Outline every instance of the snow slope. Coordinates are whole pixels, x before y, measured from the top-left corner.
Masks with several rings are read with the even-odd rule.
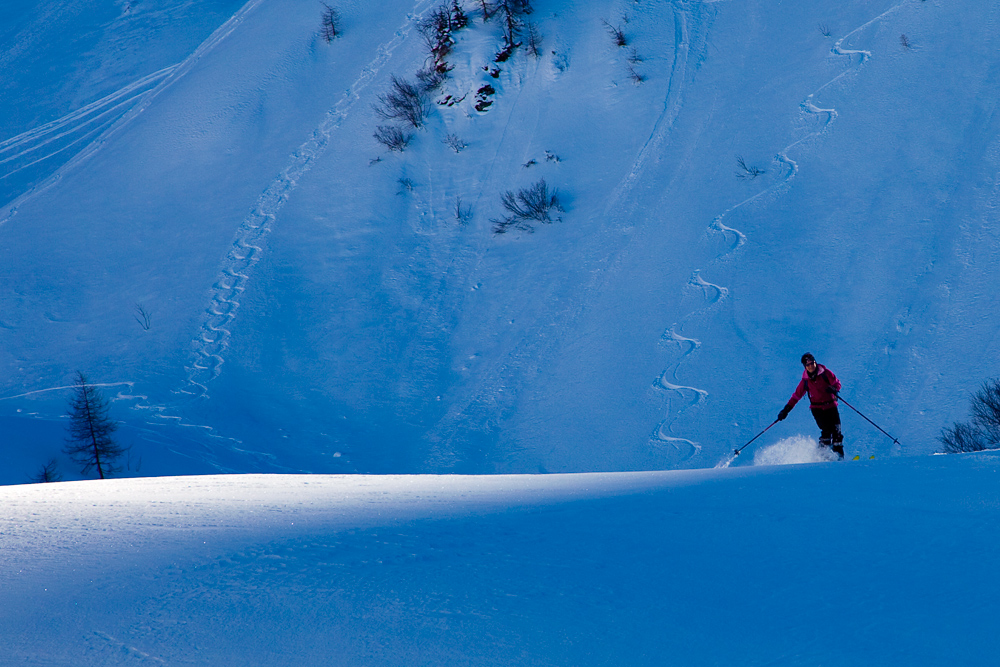
[[[606,471],[710,467],[771,422],[799,379],[798,355],[809,349],[843,378],[846,397],[916,454],[933,452],[940,427],[964,417],[968,392],[998,370],[996,302],[998,174],[996,3],[942,0],[536,1],[532,18],[545,39],[540,59],[519,51],[490,76],[499,30],[469,8],[474,24],[456,35],[452,77],[438,97],[468,95],[461,104],[436,107],[405,153],[388,155],[370,136],[380,121],[371,110],[393,74],[412,79],[426,58],[415,24],[437,5],[427,0],[339,1],[345,34],[329,45],[318,38],[319,6],[291,1],[63,0],[7,7],[1,25],[0,179],[6,203],[0,213],[0,417],[8,466],[0,481],[22,482],[60,450],[68,383],[79,368],[104,387],[134,455],[125,474],[163,475],[219,471],[366,473]],[[560,221],[529,234],[492,235],[502,193],[546,178],[567,208]],[[892,454],[891,441],[845,410],[848,452]],[[815,429],[801,408],[763,444]],[[485,114],[473,110],[475,92],[488,82],[498,91]],[[630,45],[616,48],[603,21],[622,26]],[[755,178],[736,178],[736,156],[764,172]],[[77,21],[75,39],[52,40],[64,21]],[[473,210],[467,225],[453,216],[458,198]],[[147,331],[134,318],[137,303],[153,314]],[[457,154],[441,141],[450,133],[469,144]],[[644,82],[629,80],[629,58]]]
[[[93,481],[0,488],[0,633],[3,665],[760,665],[992,665],[1000,646],[993,618],[1000,587],[995,561],[1000,504],[997,489],[1000,456],[904,457],[872,462],[657,472],[507,476],[322,476],[244,475]]]

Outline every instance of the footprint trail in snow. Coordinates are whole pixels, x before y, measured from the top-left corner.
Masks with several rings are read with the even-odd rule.
[[[418,0],[402,26],[396,30],[392,39],[380,46],[373,61],[366,66],[347,92],[327,114],[305,143],[290,157],[289,163],[260,196],[250,212],[237,229],[229,251],[212,288],[211,302],[205,310],[200,330],[193,342],[191,360],[186,370],[187,382],[176,393],[207,399],[209,383],[220,375],[231,334],[230,327],[237,315],[241,297],[254,266],[261,258],[263,242],[271,231],[276,216],[304,176],[328,148],[332,133],[340,126],[364,90],[375,78],[398,46],[402,44],[432,5],[432,0]]]

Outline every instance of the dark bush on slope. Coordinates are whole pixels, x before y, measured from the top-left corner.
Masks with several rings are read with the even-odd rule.
[[[391,87],[388,92],[378,96],[379,103],[374,106],[376,113],[386,119],[402,121],[416,128],[420,128],[429,112],[428,104],[423,91],[416,85],[392,75],[391,80]]]
[[[394,126],[383,126],[379,125],[373,135],[375,139],[389,150],[397,152],[403,152],[413,138],[412,134],[405,133],[400,129]]]
[[[431,13],[430,17],[421,22],[418,28],[426,43],[433,60],[435,68],[445,72],[450,69],[445,60],[456,41],[452,35],[455,31],[460,30],[468,24],[468,20],[458,0],[453,0],[451,5],[443,5]]]
[[[951,427],[944,427],[939,438],[943,445],[945,452],[954,453],[981,451],[1000,447],[1000,380],[992,379],[984,382],[971,399],[970,410],[972,417],[971,423],[957,422]]]
[[[520,38],[525,27],[522,16],[531,14],[533,10],[530,4],[530,0],[497,0],[495,11],[501,15],[501,21],[504,43],[503,49],[495,56],[495,62],[503,62],[507,60],[521,43]]]
[[[531,186],[520,190],[516,194],[512,191],[507,191],[502,194],[501,201],[504,208],[510,215],[500,219],[491,220],[496,234],[502,234],[512,228],[530,232],[534,229],[532,222],[553,223],[552,211],[564,211],[558,200],[558,192],[554,189],[550,191],[543,178]]]
[[[322,37],[329,43],[341,34],[340,24],[341,20],[340,15],[338,10],[324,3],[324,10],[322,15],[321,32]]]
[[[55,458],[49,460],[31,480],[34,483],[47,483],[58,482],[63,480],[62,474],[58,472],[58,464]]]

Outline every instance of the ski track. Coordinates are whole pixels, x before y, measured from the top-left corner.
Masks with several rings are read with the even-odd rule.
[[[0,165],[7,165],[13,162],[0,177],[5,179],[20,171],[50,158],[105,130],[130,110],[129,105],[134,103],[153,90],[158,83],[178,66],[172,65],[136,81],[100,99],[57,119],[4,141],[0,142]],[[81,136],[79,131],[94,125]],[[56,143],[65,138],[71,138],[67,143]],[[21,159],[30,159],[30,162],[18,164]]]
[[[231,334],[230,328],[238,313],[241,295],[245,290],[255,264],[261,259],[264,243],[273,226],[276,216],[304,176],[328,148],[331,135],[343,122],[351,108],[360,98],[360,92],[371,83],[396,49],[433,4],[433,0],[417,0],[403,25],[395,31],[393,38],[378,47],[376,55],[310,136],[289,158],[288,164],[261,194],[248,214],[239,225],[210,291],[209,305],[203,310],[203,320],[191,344],[191,350],[183,384],[172,392],[185,400],[209,399],[208,384],[220,375]],[[279,465],[276,457],[265,452],[252,451],[244,448],[242,441],[215,433],[215,429],[209,426],[188,423],[176,412],[179,406],[150,404],[146,396],[135,396],[134,410],[150,411],[152,419],[146,423],[153,426],[169,423],[192,430],[231,451],[259,459],[266,459],[269,470],[295,472]],[[207,461],[224,472],[229,472],[216,463]]]
[[[0,397],[0,401],[12,400],[41,394],[51,392],[76,389],[77,385],[70,385],[51,387],[43,389],[30,391],[15,395],[10,396]],[[121,382],[101,383],[88,383],[88,387],[103,388],[126,386],[131,390],[134,386],[134,382],[128,381]],[[120,393],[113,400],[133,398],[131,396]]]
[[[0,157],[6,152],[11,153],[4,162],[12,161],[75,131],[94,121],[96,117],[111,114],[116,108],[135,101],[131,107],[107,122],[97,123],[97,128],[78,138],[74,144],[95,135],[95,139],[59,168],[49,178],[0,209],[0,226],[15,216],[20,206],[58,183],[67,172],[84,162],[106,145],[112,136],[145,110],[163,92],[189,72],[205,56],[232,34],[252,11],[265,0],[249,0],[180,63],[163,69],[139,80],[106,97],[54,121],[6,140],[0,144]],[[161,425],[166,422],[197,430],[201,434],[220,441],[232,449],[238,449],[239,441],[215,434],[211,427],[184,423],[180,417],[168,414],[166,406],[148,404],[148,396],[119,393],[113,400],[133,401],[132,409],[152,412],[156,419],[145,423],[149,425]],[[20,395],[25,396],[33,394],[67,389],[67,387],[53,387]],[[135,383],[130,381],[116,384],[126,384],[131,392]],[[70,147],[66,146],[43,159]],[[267,457],[263,453],[252,452],[258,456]],[[239,255],[239,247],[231,254]],[[288,170],[293,176],[295,170]]]
[[[724,220],[734,212],[753,203],[788,189],[799,170],[798,164],[787,155],[799,145],[822,136],[837,118],[838,114],[835,108],[821,108],[813,102],[818,94],[850,74],[856,73],[873,56],[869,50],[843,48],[845,41],[896,12],[911,0],[904,0],[839,38],[830,51],[835,55],[845,57],[853,64],[855,56],[859,56],[857,66],[848,68],[809,94],[799,106],[802,115],[820,117],[819,127],[786,146],[776,154],[774,161],[779,167],[780,177],[769,186],[725,210],[710,223],[707,229],[708,235],[721,235],[729,244],[727,249],[716,257],[713,263],[720,263],[731,257],[745,246],[748,240],[743,232],[725,224]],[[707,282],[702,278],[700,269],[694,271],[691,278],[683,289],[699,288],[706,300],[703,304],[670,326],[661,337],[661,343],[676,344],[681,347],[681,354],[670,367],[663,371],[653,385],[658,391],[676,393],[686,400],[683,406],[674,412],[668,404],[666,417],[656,427],[650,441],[654,445],[669,444],[676,448],[678,442],[692,445],[692,451],[681,460],[691,459],[701,449],[695,442],[672,435],[674,425],[682,414],[706,401],[708,397],[708,391],[678,383],[678,371],[688,358],[701,347],[701,341],[681,336],[678,332],[693,318],[714,309],[730,295],[727,288]],[[717,464],[727,468],[731,459]]]
[[[189,72],[202,58],[230,35],[242,22],[246,16],[264,0],[250,0],[221,26],[217,29],[183,61],[149,76],[125,87],[126,96],[130,88],[160,81],[152,89],[135,95],[140,98],[136,104],[112,121],[83,137],[77,143],[96,134],[94,139],[44,181],[0,208],[0,227],[15,216],[20,206],[36,196],[46,191],[61,180],[64,174],[81,164],[106,145],[113,135],[141,113],[164,91]],[[31,141],[33,132],[46,132],[45,125],[3,142],[5,146],[9,143]],[[81,122],[79,118],[71,118],[74,113],[52,123],[68,123]],[[58,132],[58,127],[47,132]],[[75,113],[85,112],[85,107]]]
[[[303,176],[328,147],[330,136],[342,123],[351,108],[424,13],[432,6],[434,0],[418,0],[403,26],[397,30],[393,38],[379,47],[377,55],[310,137],[291,157],[288,166],[274,179],[239,226],[213,287],[205,318],[195,339],[185,384],[174,393],[208,399],[207,384],[220,375],[232,323],[241,304],[238,299],[263,251],[261,244],[271,230],[275,217]],[[183,61],[142,78],[105,97],[56,120],[0,142],[0,166],[33,156],[33,160],[0,175],[1,180],[96,136],[46,180],[0,209],[0,226],[12,218],[22,204],[58,183],[62,176],[101,149],[116,132],[145,110],[158,95],[189,72],[210,50],[226,39],[263,0],[250,0]],[[799,107],[803,114],[825,117],[819,128],[786,146],[773,159],[784,167],[784,175],[765,189],[725,210],[713,220],[706,231],[733,240],[727,250],[715,258],[717,262],[732,256],[748,242],[745,234],[723,222],[731,213],[789,186],[799,169],[787,153],[802,143],[823,135],[837,117],[836,109],[816,107],[815,96],[864,65],[872,56],[871,51],[843,48],[843,42],[900,9],[910,0],[904,0],[838,39],[831,52],[852,60],[859,55],[858,67],[847,69],[809,94]],[[655,389],[689,397],[684,406],[659,423],[650,442],[690,450],[683,460],[693,458],[702,448],[697,442],[671,435],[678,416],[708,400],[708,391],[677,382],[678,369],[703,343],[678,333],[691,318],[714,309],[729,296],[728,288],[707,282],[696,269],[683,289],[699,288],[706,302],[666,329],[660,343],[679,345],[681,356],[655,380]],[[611,199],[607,211],[612,211],[627,197],[670,132],[680,112],[690,49],[689,35],[690,5],[684,0],[672,0],[675,22],[675,52],[664,108],[650,136]],[[240,441],[213,434],[212,427],[183,423],[182,417],[167,414],[168,407],[148,404],[146,396],[120,392],[112,399],[135,401],[134,409],[152,411],[158,421],[147,422],[152,426],[168,421],[205,432],[239,451]],[[43,389],[0,398],[0,401],[73,388],[68,386]],[[47,153],[41,150],[92,125],[92,129]],[[100,387],[127,386],[131,392],[134,381],[94,385]],[[721,0],[703,0],[706,5]]]
[[[418,0],[405,22],[389,41],[379,46],[375,59],[365,67],[359,77],[297,151],[290,156],[289,164],[264,191],[238,229],[212,289],[212,295],[199,331],[194,339],[190,364],[186,367],[187,381],[176,393],[193,397],[208,398],[208,384],[220,375],[231,334],[230,326],[235,319],[240,305],[239,297],[245,289],[254,265],[259,261],[263,252],[263,243],[270,232],[276,216],[297,186],[299,181],[311,168],[328,147],[331,135],[342,123],[355,103],[360,99],[360,92],[372,82],[395,50],[406,38],[432,4],[433,0]]]
[[[107,122],[97,124],[95,129],[78,138],[77,143],[96,135],[95,139],[85,146],[44,181],[0,208],[0,227],[15,216],[20,206],[57,184],[66,173],[83,163],[106,145],[113,135],[144,111],[163,92],[183,77],[210,52],[232,34],[244,20],[244,18],[265,0],[249,0],[239,10],[217,29],[186,58],[178,64],[163,69],[128,85],[118,91],[57,120],[6,140],[0,146],[0,156],[6,151],[15,159],[56,140],[60,133],[67,135],[89,123],[93,116],[112,114],[115,108],[134,101],[131,107]],[[132,409],[151,411],[160,421],[147,421],[149,425],[161,425],[165,420],[197,430],[232,447],[239,445],[238,441],[214,434],[210,427],[182,423],[180,418],[166,414],[166,406],[149,405],[147,396],[118,393],[114,400],[133,401]],[[64,386],[30,392],[25,395],[65,389]],[[117,383],[125,384],[132,388],[135,382]]]
[[[406,20],[389,41],[379,46],[376,55],[311,135],[290,157],[288,164],[264,191],[238,228],[211,290],[211,297],[198,333],[192,343],[191,362],[185,367],[186,381],[173,393],[189,398],[209,398],[206,385],[220,374],[231,332],[229,328],[240,306],[239,296],[244,291],[253,266],[261,258],[262,247],[276,216],[299,182],[328,147],[330,136],[341,124],[360,97],[360,92],[371,83],[395,50],[434,4],[435,0],[417,0]],[[83,162],[106,144],[111,135],[148,107],[158,95],[188,72],[205,55],[233,32],[248,14],[265,0],[250,0],[181,63],[161,70],[71,114],[0,143],[0,156],[7,150],[13,159],[36,149],[31,144],[84,125],[93,115],[108,111],[119,100],[138,101],[129,110],[102,126],[103,132],[45,181],[0,209],[0,226],[11,219],[22,204],[56,184],[66,172]],[[284,470],[270,454],[242,449],[242,441],[217,434],[212,427],[185,422],[182,416],[174,414],[176,406],[151,404],[145,395],[119,392],[113,399],[133,402],[131,409],[150,413],[149,426],[161,426],[168,423],[193,430],[230,450],[268,460],[269,469]],[[72,387],[53,387],[0,399],[7,400],[47,392],[65,390]],[[128,386],[130,393],[136,383],[129,381],[94,386]],[[206,458],[222,472],[229,472]]]
[[[166,661],[143,651],[136,647],[125,643],[102,631],[93,631],[92,636],[84,637],[88,641],[94,638],[101,640],[94,643],[93,649],[100,653],[117,656],[116,663],[123,659],[131,663],[166,665]]]
[[[633,218],[636,202],[630,195],[646,170],[651,158],[656,159],[664,142],[668,138],[682,107],[684,88],[688,70],[688,60],[691,49],[689,25],[691,8],[688,0],[671,0],[670,4],[674,17],[675,35],[674,39],[675,49],[662,110],[654,123],[652,131],[635,158],[628,172],[614,189],[602,217],[611,222],[605,227],[606,233],[619,233],[623,223]],[[527,359],[532,359],[545,337],[525,335],[484,377],[479,390],[462,402],[453,404],[433,432],[443,442],[448,442],[461,419],[474,411],[478,414],[495,414],[501,411],[501,400],[512,400],[516,392],[511,390],[508,384],[512,368],[522,367]],[[603,278],[603,271],[595,271],[591,281],[582,293],[594,293]],[[564,316],[570,320],[576,315],[569,313]]]
[[[684,84],[687,76],[688,60],[690,53],[690,10],[685,0],[674,0],[671,4],[674,15],[675,32],[674,41],[674,57],[664,102],[664,108],[654,125],[653,131],[639,152],[629,172],[617,186],[605,209],[605,217],[611,217],[614,213],[619,218],[629,218],[635,206],[634,198],[631,206],[625,207],[623,203],[632,191],[644,171],[651,156],[659,155],[661,146],[670,133],[683,105]],[[625,213],[620,213],[624,208],[628,208]]]

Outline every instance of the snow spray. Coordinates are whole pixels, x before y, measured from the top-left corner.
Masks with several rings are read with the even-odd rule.
[[[753,466],[772,465],[782,465],[806,463],[828,462],[838,460],[837,454],[820,447],[816,439],[807,436],[797,435],[779,441],[772,445],[758,449],[754,455]]]

